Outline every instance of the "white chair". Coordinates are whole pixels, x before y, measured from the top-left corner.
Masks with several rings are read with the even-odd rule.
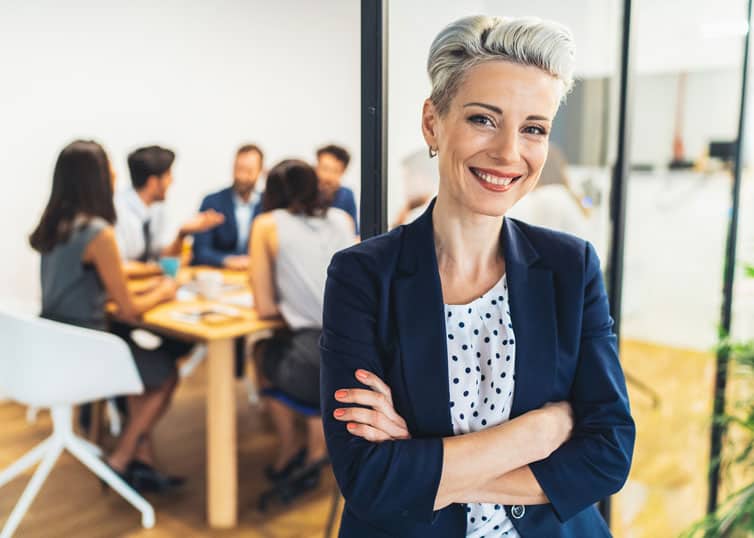
[[[103,399],[122,394],[141,394],[143,387],[131,354],[125,342],[113,335],[28,316],[13,315],[0,311],[0,341],[3,347],[0,351],[0,393],[12,400],[28,406],[50,409],[53,423],[53,434],[0,473],[0,487],[41,461],[0,533],[0,538],[10,538],[13,534],[63,450],[67,450],[140,512],[142,524],[146,529],[154,526],[155,516],[152,506],[114,473],[100,458],[100,449],[73,433],[73,407],[84,402]]]

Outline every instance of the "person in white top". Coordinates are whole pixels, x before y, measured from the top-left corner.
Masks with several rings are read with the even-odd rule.
[[[118,194],[114,202],[116,217],[114,231],[126,278],[135,278],[161,274],[160,267],[153,262],[162,256],[177,256],[181,254],[183,239],[188,235],[214,227],[223,221],[222,215],[211,211],[197,214],[182,225],[177,235],[173,239],[166,236],[163,205],[167,192],[173,180],[172,167],[175,157],[174,151],[156,145],[137,149],[128,155],[128,162],[132,187]],[[178,380],[175,362],[189,353],[194,344],[163,335],[154,335],[149,344],[140,339],[132,324],[114,318],[109,325],[109,331],[125,340],[129,344],[137,361],[142,360],[151,370],[158,369],[171,379],[170,389],[167,394],[164,409],[168,408],[169,402]],[[139,439],[139,447],[147,453],[151,453],[153,444],[151,433]],[[154,357],[158,355],[160,359],[159,363]]]
[[[152,262],[162,256],[180,256],[183,242],[186,236],[205,231],[221,224],[225,218],[219,213],[212,210],[200,212],[182,224],[177,234],[171,238],[167,236],[163,202],[173,181],[172,167],[176,154],[171,150],[157,146],[141,147],[128,155],[128,163],[132,187],[118,194],[115,199],[117,222],[115,228],[116,236],[121,254],[124,260],[127,275],[133,277],[159,273],[159,268]]]
[[[255,219],[252,227],[250,279],[258,315],[263,318],[282,317],[288,326],[255,350],[265,381],[294,400],[309,407],[319,409],[319,338],[321,333],[323,300],[327,267],[333,254],[353,244],[355,240],[355,224],[351,216],[341,209],[329,206],[329,199],[322,195],[314,169],[302,160],[285,160],[272,168],[268,175],[262,214]],[[273,481],[283,480],[301,465],[314,465],[327,455],[320,416],[307,417],[307,441],[298,440],[295,427],[295,414],[290,408],[274,398],[267,398],[267,403],[280,440],[280,445],[275,462],[266,469],[267,477]]]

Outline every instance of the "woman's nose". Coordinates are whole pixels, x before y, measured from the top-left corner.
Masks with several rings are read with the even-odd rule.
[[[494,145],[491,151],[492,156],[497,159],[504,162],[516,162],[520,159],[519,146],[519,135],[517,130],[513,129],[501,130],[493,142]]]

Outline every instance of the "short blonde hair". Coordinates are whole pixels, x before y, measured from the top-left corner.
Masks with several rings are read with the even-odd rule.
[[[446,113],[450,103],[457,92],[466,72],[471,68],[486,61],[502,60],[539,68],[563,82],[563,97],[569,92],[573,84],[574,41],[570,30],[561,24],[532,17],[520,18],[506,18],[480,15],[462,18],[448,25],[435,38],[430,48],[427,67],[432,86],[432,92],[430,98],[441,115]]]

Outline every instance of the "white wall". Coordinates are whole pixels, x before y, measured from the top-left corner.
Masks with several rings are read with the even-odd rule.
[[[731,68],[740,69],[743,50],[743,37],[745,29],[746,0],[640,0],[635,3],[633,24],[636,34],[636,68],[639,73],[663,73],[685,71],[702,71]]]
[[[114,163],[121,187],[129,182],[125,159],[129,150],[148,143],[161,143],[176,150],[175,180],[167,203],[172,226],[196,210],[203,194],[230,184],[233,153],[241,142],[258,142],[266,152],[268,166],[289,155],[313,160],[315,147],[330,141],[342,143],[355,155],[345,183],[359,190],[359,152],[360,48],[359,3],[352,0],[297,1],[229,0],[214,1],[140,0],[123,3],[76,0],[60,3],[52,0],[4,1],[0,9],[0,65],[3,69],[0,93],[0,175],[4,190],[0,223],[0,243],[5,260],[0,266],[0,302],[38,300],[38,258],[27,245],[27,236],[36,223],[49,193],[55,158],[62,147],[76,137],[93,138],[104,144]]]
[[[392,1],[389,8],[388,53],[389,58],[388,71],[388,211],[390,221],[403,203],[403,191],[401,160],[410,153],[426,147],[420,128],[422,104],[430,94],[430,82],[425,68],[430,45],[436,34],[447,24],[458,18],[483,12],[484,1],[480,0],[468,0],[463,2],[416,0],[416,1]]]
[[[691,72],[687,76],[682,130],[686,159],[697,160],[706,150],[710,141],[731,141],[736,139],[740,106],[741,70],[737,69],[718,69],[699,72]],[[672,158],[672,146],[678,97],[678,73],[637,75],[634,86],[634,116],[632,120],[631,159],[632,163],[647,163],[666,166]]]

